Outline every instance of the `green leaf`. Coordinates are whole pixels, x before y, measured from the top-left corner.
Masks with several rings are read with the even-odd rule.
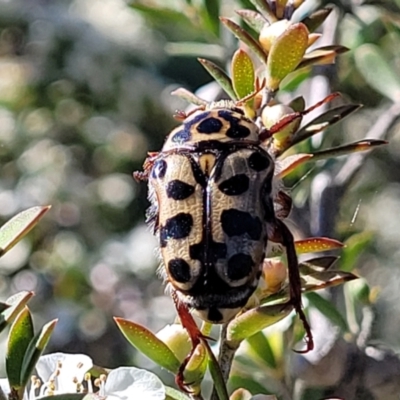
[[[316,272],[320,272],[328,270],[332,267],[339,258],[340,257],[334,256],[321,256],[323,257],[318,257],[306,260],[300,263],[299,264],[299,269],[301,276],[306,275],[314,274]]]
[[[171,95],[173,95],[181,98],[189,103],[199,106],[206,106],[208,102],[200,98],[193,93],[184,88],[179,88],[171,92]]]
[[[191,400],[191,398],[187,395],[173,388],[166,386],[165,385],[166,393],[166,400]]]
[[[21,386],[25,387],[32,374],[32,373],[39,358],[43,352],[49,340],[57,322],[57,320],[55,319],[44,325],[42,329],[38,333],[31,341],[26,351],[22,365],[20,382],[21,380]]]
[[[277,19],[274,13],[271,9],[268,3],[264,0],[250,0],[251,2],[264,17],[271,23],[277,20]]]
[[[215,356],[207,342],[206,347],[208,352],[209,360],[208,364],[210,372],[219,400],[229,400],[229,397],[224,379],[218,362]]]
[[[312,156],[312,161],[317,161],[349,154],[357,152],[371,150],[376,147],[387,144],[388,142],[383,140],[367,139],[368,140],[363,140],[356,142],[332,148],[327,149],[317,152],[312,153],[313,157]]]
[[[301,276],[302,284],[302,291],[307,292],[314,291],[331,287],[336,286],[355,279],[358,279],[358,277],[351,273],[342,271],[332,270],[322,271],[311,273],[306,274]]]
[[[385,96],[394,102],[400,101],[400,78],[398,73],[387,61],[384,53],[379,48],[379,47],[373,44],[364,44],[355,50],[355,60],[357,67],[369,85],[382,95]]]
[[[192,24],[191,20],[182,12],[167,8],[156,7],[152,6],[146,6],[141,4],[130,2],[130,7],[137,11],[141,13],[147,21],[151,21],[154,25],[164,26],[167,24],[173,24],[177,26],[180,25],[181,27],[186,25],[191,26]]]
[[[277,363],[272,349],[269,342],[268,338],[262,332],[258,332],[247,339],[247,341],[251,349],[253,354],[257,355],[257,357],[261,358],[270,368],[275,369],[277,368]]]
[[[329,46],[326,46],[315,49],[305,54],[303,58],[296,68],[301,69],[307,67],[317,65],[321,65],[334,64],[335,60],[338,55],[343,54],[349,51],[349,49],[343,46],[337,45],[333,45]]]
[[[6,357],[6,371],[10,386],[14,389],[19,390],[21,387],[21,375],[23,360],[29,345],[34,336],[34,330],[31,315],[29,310],[26,306],[19,314],[11,327],[8,339]]]
[[[256,12],[252,10],[236,10],[236,12],[251,28],[259,34],[264,26],[269,23],[264,18],[264,17],[257,12]]]
[[[231,66],[232,74],[232,81],[233,87],[239,99],[242,99],[253,92],[254,90],[255,75],[253,63],[251,59],[247,53],[243,50],[240,49],[235,52],[233,56]]]
[[[346,240],[345,244],[346,246],[341,256],[340,269],[344,271],[350,272],[356,267],[358,259],[365,249],[370,243],[374,236],[372,232],[365,231],[360,233],[356,233]]]
[[[175,374],[178,372],[181,363],[167,345],[159,339],[150,331],[146,328],[140,325],[122,318],[115,318],[114,319],[118,327],[129,342],[141,352],[157,364]]]
[[[221,17],[220,19],[223,24],[240,40],[250,48],[263,64],[267,65],[268,57],[264,50],[259,43],[259,42],[254,39],[251,35],[238,25],[230,19]]]
[[[294,171],[296,168],[305,163],[309,161],[313,158],[312,154],[297,153],[299,154],[294,154],[279,160],[279,170],[276,171],[276,175],[274,175],[278,178],[282,178],[286,176],[290,173]]]
[[[178,42],[168,42],[164,47],[165,52],[169,55],[175,57],[205,57],[205,56],[220,60],[224,60],[225,51],[223,47],[217,44],[202,43],[198,42],[188,41],[182,41]]]
[[[344,105],[333,108],[323,113],[319,116],[300,129],[295,135],[292,140],[292,146],[308,138],[325,129],[329,126],[331,126],[338,122],[361,107],[361,105],[353,104],[347,104],[349,105]]]
[[[6,300],[6,305],[9,307],[0,313],[0,332],[5,329],[7,325],[13,322],[16,317],[22,310],[26,305],[30,299],[34,295],[33,292],[23,291],[12,296]]]
[[[248,390],[252,393],[264,393],[262,394],[270,393],[263,385],[255,380],[254,377],[244,376],[242,373],[240,376],[234,373],[233,371],[232,375],[229,380],[230,387],[234,389],[239,388],[244,388]],[[267,383],[264,379],[263,383]]]
[[[218,83],[222,88],[228,95],[232,100],[238,100],[238,99],[234,90],[231,79],[228,76],[223,70],[211,61],[205,59],[199,58],[198,60],[202,65]]]
[[[342,332],[348,332],[348,327],[346,321],[337,309],[331,302],[322,297],[316,293],[307,293],[306,296],[309,301],[311,306],[312,306],[318,310],[334,324],[340,328]]]
[[[219,23],[219,12],[220,4],[219,0],[202,0],[204,1],[204,5],[203,18],[205,22],[206,28],[208,28],[215,36],[219,37],[220,24]]]
[[[315,32],[319,27],[326,19],[328,17],[332,10],[332,8],[323,8],[312,13],[312,14],[305,18],[301,21],[308,29],[310,33]]]
[[[271,91],[275,91],[278,89],[281,82],[287,75],[296,69],[296,68],[302,60],[308,45],[308,31],[304,24],[298,23],[289,26],[272,44],[268,57],[267,68],[267,88]]]
[[[292,305],[286,304],[279,304],[275,305],[263,305],[245,312],[236,317],[228,324],[227,334],[228,341],[239,342],[251,336],[265,328],[274,324],[288,315],[293,309]]]
[[[24,211],[20,213],[15,216],[0,228],[0,256],[4,255],[8,251],[32,229],[39,221],[43,216],[50,208],[52,206],[45,206],[41,207],[40,206],[36,207],[33,207]]]

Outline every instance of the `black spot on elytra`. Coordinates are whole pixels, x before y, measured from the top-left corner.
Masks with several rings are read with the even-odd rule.
[[[245,138],[250,135],[251,132],[249,128],[245,126],[238,124],[239,125],[234,125],[232,124],[230,128],[227,130],[226,135],[227,136],[234,139],[240,139]]]
[[[162,179],[165,175],[167,168],[167,164],[165,160],[161,159],[155,162],[153,166],[152,173],[151,171],[152,178],[157,179],[157,178]]]
[[[221,110],[219,111],[218,112],[218,116],[233,124],[238,124],[240,120],[239,118],[233,116],[231,110]]]
[[[176,258],[171,260],[168,262],[168,269],[169,273],[174,280],[180,283],[185,283],[189,282],[191,278],[190,267],[189,265],[184,259],[180,258]]]
[[[223,316],[221,312],[215,307],[210,307],[208,311],[208,313],[207,317],[209,321],[216,323],[220,322],[223,318]]]
[[[186,213],[180,213],[168,219],[167,218],[165,225],[160,227],[160,246],[165,247],[169,239],[182,239],[187,237],[190,233],[191,229],[193,225],[193,219],[191,215]]]
[[[206,244],[205,240],[202,240],[201,242],[190,246],[189,250],[190,258],[192,259],[199,260],[203,262],[208,259],[212,263],[216,263],[218,259],[225,259],[227,252],[227,248],[226,244],[212,241]]]
[[[242,253],[237,253],[228,259],[227,272],[228,278],[231,280],[239,280],[244,278],[250,275],[253,267],[255,265],[253,260],[250,255]]]
[[[246,234],[253,240],[260,240],[262,231],[262,225],[261,221],[257,216],[253,217],[252,215],[247,212],[242,211],[235,209],[231,209],[227,210],[224,210],[221,215],[221,222],[223,231],[230,237],[234,236],[238,236]]]
[[[225,110],[220,110],[218,113],[219,116],[224,119],[230,123],[230,127],[226,132],[226,136],[227,136],[234,139],[240,139],[245,138],[250,135],[251,132],[249,128],[245,126],[240,123],[241,120],[238,118],[233,116],[231,111]]]
[[[191,134],[190,129],[188,126],[184,126],[183,129],[175,133],[171,138],[172,142],[182,144],[190,140],[191,138]]]
[[[244,193],[248,190],[249,186],[249,179],[247,175],[243,174],[238,174],[222,182],[218,187],[223,193],[229,196],[239,195]]]
[[[204,120],[197,126],[197,130],[199,133],[206,134],[211,134],[218,133],[221,129],[223,126],[223,124],[219,119],[211,117]]]
[[[172,180],[167,184],[166,191],[168,198],[170,198],[176,200],[183,200],[189,197],[193,194],[195,190],[194,186],[191,185],[184,182],[180,180]]]
[[[259,172],[268,168],[269,167],[271,162],[269,157],[260,153],[261,152],[255,152],[253,153],[252,153],[248,160],[248,163],[249,167],[258,172]]]

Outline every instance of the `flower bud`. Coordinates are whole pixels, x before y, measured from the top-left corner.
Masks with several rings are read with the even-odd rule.
[[[273,23],[270,25],[266,24],[261,31],[259,37],[259,41],[261,45],[266,52],[270,51],[272,45],[280,35],[282,35],[285,31],[291,24],[291,22],[285,19]]]
[[[191,343],[187,332],[183,326],[179,324],[173,324],[171,325],[167,325],[158,332],[156,336],[165,343],[180,361],[183,361],[189,353],[191,349]]]

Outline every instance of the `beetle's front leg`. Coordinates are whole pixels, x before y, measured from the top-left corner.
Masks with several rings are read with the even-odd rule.
[[[305,350],[295,351],[299,353],[305,353],[312,350],[314,348],[314,344],[310,326],[302,308],[301,299],[301,283],[297,255],[295,249],[293,235],[283,221],[276,219],[275,222],[273,241],[280,242],[285,247],[287,256],[289,279],[290,301],[303,324],[306,334],[306,340],[307,346]]]

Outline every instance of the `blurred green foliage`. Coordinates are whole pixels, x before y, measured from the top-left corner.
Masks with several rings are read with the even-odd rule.
[[[211,80],[195,57],[206,56],[222,67],[235,48],[235,39],[219,25],[218,14],[233,18],[235,7],[252,8],[251,1],[133,1],[131,5],[121,0],[69,0],[50,2],[35,0],[0,0],[0,219],[4,222],[21,210],[32,206],[52,204],[53,208],[35,230],[0,261],[0,294],[4,298],[19,290],[33,290],[37,294],[30,304],[37,325],[56,317],[60,319],[49,346],[61,351],[84,352],[93,357],[95,363],[112,367],[133,361],[128,346],[112,322],[112,314],[134,320],[157,330],[174,318],[174,309],[156,274],[158,262],[155,254],[156,242],[145,226],[146,187],[133,181],[132,171],[140,169],[147,152],[160,149],[165,136],[174,125],[172,112],[187,105],[168,94],[179,85],[194,91]],[[377,319],[372,329],[372,338],[399,349],[400,314],[398,292],[400,281],[399,257],[400,195],[400,126],[398,122],[384,132],[391,145],[370,155],[363,163],[361,173],[347,185],[340,201],[324,209],[320,209],[319,188],[343,174],[344,159],[325,161],[302,169],[287,180],[289,186],[295,185],[293,227],[301,237],[313,234],[332,236],[349,243],[343,258],[343,269],[355,271],[367,279],[375,296],[372,300]],[[302,76],[294,86],[312,104],[324,97],[332,88],[345,94],[349,102],[365,104],[364,108],[342,123],[304,145],[303,150],[309,151],[362,139],[385,127],[390,111],[400,100],[399,66],[400,2],[388,0],[384,2],[335,1],[337,9],[326,28],[327,44],[338,42],[351,50],[340,58],[336,66],[321,66]],[[270,390],[284,390],[275,384],[283,381],[283,344],[272,335],[264,349],[263,371],[279,372]],[[250,377],[236,375],[232,384],[239,387],[246,379],[259,391],[266,377],[255,374],[261,364],[245,362]],[[209,86],[202,89],[205,97],[218,95],[218,89]],[[256,348],[267,339],[258,337],[248,344]],[[294,98],[282,93],[280,100],[284,102]],[[148,367],[147,360],[136,358],[136,362]],[[360,321],[359,311],[354,311],[354,319]],[[373,132],[368,131],[378,121]]]

